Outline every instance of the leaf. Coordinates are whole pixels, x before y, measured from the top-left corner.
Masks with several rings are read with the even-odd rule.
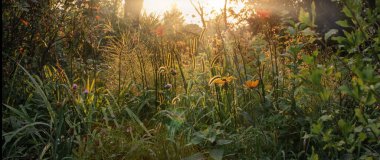
[[[355,116],[358,118],[359,122],[364,123],[362,124],[366,124],[366,122],[362,112],[359,108],[356,108],[355,111]]]
[[[311,36],[316,35],[315,31],[311,30],[310,27],[308,27],[300,32],[304,33],[302,34],[306,36]]]
[[[320,96],[323,101],[325,101],[329,100],[329,99],[331,95],[331,91],[327,89],[322,89],[324,90],[320,92]]]
[[[348,87],[349,86],[343,85],[339,87],[339,90],[344,94],[350,94],[351,92],[350,88]]]
[[[362,132],[362,131],[364,127],[361,125],[357,126],[354,130],[354,132],[358,133]]]
[[[313,146],[312,147],[312,153],[311,157],[308,158],[308,160],[319,160],[319,157],[317,153],[316,154]]]
[[[217,145],[223,145],[228,144],[232,142],[232,140],[228,140],[222,139],[221,140],[217,140]]]
[[[320,85],[321,80],[322,76],[322,70],[318,69],[317,69],[313,71],[312,72],[310,76],[310,80],[311,80],[313,84],[318,85]]]
[[[367,135],[365,133],[361,132],[360,134],[359,132],[359,137],[358,137],[361,142],[363,142],[367,137]]]
[[[217,136],[215,132],[213,131],[212,130],[209,134],[209,137],[206,139],[212,143],[214,143],[216,139],[216,135]]]
[[[324,115],[319,118],[322,122],[323,122],[327,121],[332,120],[332,115]]]
[[[196,145],[201,143],[202,142],[202,138],[201,138],[197,136],[191,139],[191,144],[192,144]]]
[[[347,41],[347,38],[340,36],[336,37],[332,37],[332,40],[336,41],[340,44],[342,44],[342,43]]]
[[[336,21],[336,25],[337,24],[342,27],[350,27],[347,21],[348,20],[339,20],[341,21]]]
[[[318,124],[313,124],[311,128],[311,132],[314,134],[319,134],[321,132],[323,127],[321,123],[316,123]]]
[[[292,55],[297,54],[300,52],[303,46],[301,45],[293,45],[289,47],[288,52],[292,54]]]
[[[21,131],[26,130],[30,127],[38,128],[35,126],[39,125],[43,125],[49,127],[51,129],[52,127],[53,126],[46,123],[40,122],[33,122],[35,123],[31,123],[27,124],[24,126],[14,131],[9,132],[5,133],[3,133],[2,137],[6,137],[5,139],[9,140],[9,141],[5,141],[3,145],[3,147],[8,145],[7,144],[11,139],[14,139],[12,138],[21,132]]]
[[[344,6],[342,10],[342,11],[347,17],[352,18],[353,16],[349,10],[347,6]]]
[[[366,101],[366,105],[370,106],[371,105],[377,102],[379,100],[375,98],[377,97],[373,96],[375,95],[371,93],[371,92],[369,93],[368,93]]]
[[[200,152],[196,153],[190,156],[184,158],[181,160],[200,160],[205,159],[205,158],[202,153],[198,153]]]
[[[344,135],[348,135],[352,130],[352,126],[345,121],[346,120],[341,119],[338,121],[338,125]]]
[[[307,139],[313,137],[313,135],[311,134],[306,134],[301,138],[303,139]]]
[[[309,13],[307,12],[302,8],[301,7],[298,19],[300,22],[305,24],[309,26],[311,26],[311,22]]]
[[[25,73],[29,77],[31,84],[32,82],[33,87],[36,91],[38,95],[42,98],[43,102],[49,113],[50,119],[50,125],[52,125],[53,124],[55,120],[56,114],[53,110],[53,109],[47,97],[47,96],[42,88],[43,88],[42,85],[41,85],[37,82],[39,79],[38,77],[34,78],[25,68],[18,63],[17,64]]]
[[[330,29],[324,36],[324,40],[326,41],[333,35],[337,34],[338,32],[338,30],[336,29]]]
[[[224,150],[222,149],[213,149],[209,151],[210,157],[211,157],[215,160],[222,160],[224,152]]]
[[[289,25],[288,30],[289,34],[291,35],[295,35],[296,31],[294,28],[295,27],[290,27]]]
[[[314,63],[314,57],[306,55],[304,55],[302,56],[304,63],[305,61],[305,63],[310,65],[310,64]]]

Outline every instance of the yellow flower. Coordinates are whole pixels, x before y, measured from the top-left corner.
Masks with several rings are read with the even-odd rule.
[[[212,84],[217,84],[221,86],[223,86],[232,82],[235,78],[232,76],[224,77],[216,76],[212,78],[211,78],[209,82],[210,86]]]
[[[227,82],[226,81],[221,79],[222,78],[218,78],[213,81],[214,84],[223,85]]]
[[[246,87],[252,89],[257,87],[259,83],[259,80],[254,80],[256,81],[248,80],[250,81],[246,81],[245,84]]]
[[[232,82],[235,78],[232,76],[227,76],[229,77],[224,77],[221,79],[224,80],[228,83]],[[223,79],[223,78],[224,78],[225,79]]]

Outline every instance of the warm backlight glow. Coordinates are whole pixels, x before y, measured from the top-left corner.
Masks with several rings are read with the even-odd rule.
[[[144,4],[143,9],[145,11],[149,14],[150,13],[154,13],[162,16],[165,11],[169,11],[173,6],[175,6],[180,10],[181,10],[183,14],[185,19],[185,23],[192,23],[201,24],[200,18],[193,7],[190,2],[190,0],[144,0]],[[205,18],[208,19],[213,18],[216,14],[220,13],[224,6],[224,0],[199,0],[199,1],[204,7],[205,15],[206,13]],[[234,10],[240,10],[245,5],[241,3],[235,4],[237,3],[229,3],[228,6],[229,7],[233,6]],[[196,5],[198,0],[193,0],[193,1]]]

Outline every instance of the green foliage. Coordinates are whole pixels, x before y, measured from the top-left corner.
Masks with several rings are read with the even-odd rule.
[[[118,15],[121,2],[111,1],[94,1],[82,2],[61,1],[37,3],[33,1],[4,2],[3,25],[4,32],[2,45],[7,46],[3,51],[3,104],[2,154],[5,159],[216,159],[379,159],[380,113],[380,63],[379,59],[380,43],[378,29],[379,8],[367,8],[361,0],[349,1],[341,0],[342,12],[349,18],[335,22],[344,29],[342,34],[335,28],[322,35],[316,32],[316,5],[312,2],[310,12],[301,9],[297,22],[263,12],[261,16],[245,14],[255,18],[249,19],[241,15],[240,19],[256,22],[246,26],[222,25],[223,13],[210,20],[208,26],[185,25],[181,11],[174,9],[165,13],[162,20],[156,15],[141,15],[138,29],[133,22]],[[336,43],[330,46],[330,40]]]

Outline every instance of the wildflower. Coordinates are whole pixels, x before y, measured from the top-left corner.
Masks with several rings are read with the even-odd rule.
[[[78,85],[74,83],[72,87],[73,90],[76,90],[78,86]]]
[[[245,82],[245,86],[250,89],[256,88],[258,86],[259,82],[259,80],[255,80],[255,81],[250,80]]]
[[[86,88],[84,91],[84,94],[88,94],[89,92]]]
[[[232,76],[224,77],[215,76],[217,77],[213,77],[209,82],[209,84],[217,84],[221,86],[225,86],[232,82],[234,80],[232,79],[236,79]]]
[[[172,84],[167,84],[163,87],[166,89],[171,89],[172,88]]]

